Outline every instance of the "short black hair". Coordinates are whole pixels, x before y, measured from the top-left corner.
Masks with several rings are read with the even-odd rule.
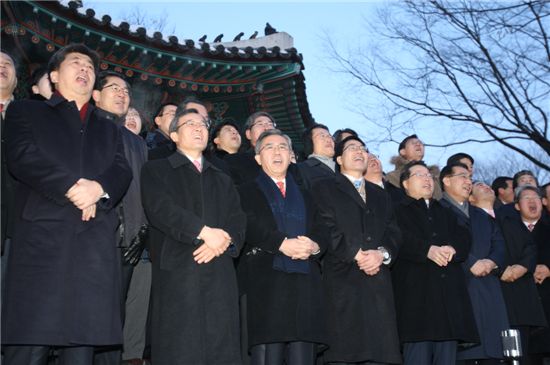
[[[409,140],[414,139],[419,139],[417,135],[415,134],[408,136],[403,139],[400,143],[398,147],[398,152],[406,147],[406,144]]]
[[[176,107],[177,109],[178,105],[176,103],[170,102],[166,102],[162,104],[161,104],[154,114],[153,119],[157,117],[158,117],[162,116],[165,107],[170,105]]]
[[[411,168],[418,165],[418,166],[422,166],[426,168],[428,168],[424,161],[422,160],[418,160],[420,161],[412,161],[407,163],[404,167],[400,175],[400,188],[404,190],[403,182],[409,179],[411,175],[411,171],[410,173]]]
[[[473,165],[475,161],[474,162],[474,158],[470,155],[469,154],[460,152],[461,153],[457,153],[449,157],[447,161],[447,165],[449,165],[456,162],[461,162],[459,161],[465,158],[469,160]]]
[[[496,197],[500,196],[498,190],[501,189],[506,189],[507,187],[507,181],[512,181],[513,179],[512,177],[506,176],[498,176],[498,177],[494,179],[491,185],[491,187],[494,192]]]
[[[209,149],[212,153],[213,152],[217,150],[217,147],[215,143],[214,144],[214,139],[218,137],[223,127],[227,126],[231,126],[235,128],[237,132],[238,133],[239,133],[239,129],[238,125],[234,122],[230,120],[224,120],[224,121],[214,126],[213,127],[209,134]]]
[[[83,54],[87,56],[91,59],[96,74],[98,74],[100,57],[97,53],[86,46],[86,45],[78,43],[74,43],[63,47],[56,51],[50,59],[48,63],[48,75],[53,71],[57,71],[62,63],[69,54],[74,53],[79,53]]]
[[[45,66],[41,66],[37,68],[36,68],[31,74],[28,81],[29,85],[31,88],[31,94],[32,92],[32,86],[34,86],[38,84],[40,80],[43,76],[48,74],[47,69]],[[48,77],[49,79],[49,74]]]
[[[345,145],[348,141],[354,140],[360,142],[363,146],[367,146],[366,145],[358,136],[352,135],[345,138],[335,145],[335,152],[333,158],[334,161],[336,161],[337,157],[342,156]]]
[[[446,177],[453,175],[453,169],[456,167],[464,168],[464,169],[468,170],[468,167],[464,164],[460,162],[453,162],[449,164],[448,164],[441,170],[439,178],[439,182],[442,189],[443,190],[445,190],[443,180]]]
[[[125,76],[120,73],[114,71],[108,70],[106,71],[99,72],[96,78],[96,82],[94,88],[96,90],[102,91],[101,90],[106,86],[109,77],[116,77],[121,79],[125,82],[126,86],[130,91],[131,87],[131,86],[128,82]]]
[[[358,137],[358,133],[352,129],[350,128],[342,128],[344,129],[340,129],[336,130],[333,134],[333,138],[336,144],[342,141],[342,134],[347,133],[352,135],[353,136]]]
[[[536,177],[532,171],[528,170],[522,170],[513,175],[513,189],[515,190],[518,186],[518,181],[520,177],[527,175],[531,176],[534,178],[537,185],[538,187],[538,181]]]
[[[302,135],[303,147],[304,145],[303,153],[306,158],[311,154],[312,154],[314,149],[312,137],[313,130],[318,128],[323,129],[330,133],[329,129],[326,125],[320,124],[314,124],[309,127],[305,129]]]

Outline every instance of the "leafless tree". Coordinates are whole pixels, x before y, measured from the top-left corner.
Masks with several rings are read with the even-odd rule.
[[[168,17],[166,10],[164,9],[162,13],[155,17],[148,13],[138,6],[133,6],[129,11],[125,12],[120,15],[122,19],[132,25],[140,26],[152,31],[157,31],[163,33],[168,25],[167,21]],[[170,35],[175,33],[176,28],[173,25],[170,32]]]
[[[372,110],[364,115],[383,129],[387,140],[399,141],[395,131],[413,128],[428,122],[432,129],[442,131],[437,137],[426,141],[428,145],[443,147],[470,142],[483,143],[497,142],[519,154],[539,168],[550,171],[549,113],[550,105],[550,47],[548,35],[549,28],[550,2],[545,0],[496,2],[460,0],[404,0],[390,3],[380,10],[376,21],[366,22],[370,35],[367,41],[356,48],[344,52],[328,38],[329,46],[338,71],[350,76],[356,86],[381,96],[382,104],[377,105],[377,114],[373,118]],[[534,149],[543,152],[536,155],[530,152]]]

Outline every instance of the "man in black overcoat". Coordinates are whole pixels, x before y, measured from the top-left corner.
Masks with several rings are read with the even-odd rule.
[[[458,353],[458,359],[464,360],[464,365],[474,364],[497,365],[503,357],[503,350],[501,332],[510,328],[505,304],[499,280],[498,268],[503,266],[505,258],[505,245],[496,220],[483,210],[469,203],[470,196],[476,202],[492,210],[495,197],[493,190],[487,185],[482,183],[472,184],[470,171],[466,165],[455,161],[441,170],[440,179],[443,195],[439,202],[456,215],[458,222],[468,230],[471,236],[472,243],[467,258],[462,264],[480,338],[480,345],[465,349]]]
[[[382,189],[362,178],[367,165],[368,153],[363,142],[357,136],[348,136],[335,147],[335,159],[340,167],[340,172],[332,179],[321,181],[313,187],[313,194],[318,203],[323,222],[330,230],[331,237],[323,265],[323,275],[327,307],[327,322],[329,337],[329,348],[324,355],[325,362],[338,364],[357,363],[382,363],[393,364],[401,362],[393,293],[389,266],[397,256],[401,236],[393,214],[390,196]]]
[[[404,166],[400,179],[401,184],[407,195],[395,208],[398,224],[403,236],[400,252],[392,271],[400,339],[403,344],[404,364],[437,364],[442,365],[455,364],[457,345],[478,343],[479,339],[471,305],[461,264],[467,259],[471,241],[467,230],[459,225],[454,214],[442,206],[437,200],[433,199],[434,179],[427,167],[422,161],[414,161]]]
[[[517,188],[515,192],[515,202],[514,207],[517,213],[497,216],[506,243],[507,259],[502,269],[501,281],[503,293],[506,303],[511,326],[520,331],[523,354],[522,363],[528,364],[527,357],[530,351],[529,340],[531,331],[547,326],[544,310],[536,286],[534,275],[537,262],[537,245],[535,244],[533,231],[537,223],[541,208],[541,198],[537,187],[530,185],[524,185]]]
[[[49,74],[56,91],[49,101],[18,101],[11,105],[6,120],[6,136],[8,168],[19,182],[17,193],[13,245],[9,257],[6,290],[6,300],[3,307],[2,340],[6,346],[4,364],[45,364],[50,346],[59,347],[60,364],[92,364],[93,346],[121,344],[122,338],[122,325],[120,315],[120,261],[117,255],[115,233],[118,219],[113,209],[125,192],[131,179],[131,172],[124,156],[122,140],[118,127],[99,116],[95,107],[89,103],[95,80],[99,57],[84,45],[73,44],[62,48],[52,56],[49,65]]]
[[[142,167],[142,200],[150,226],[151,253],[153,266],[151,343],[152,349],[152,362],[156,365],[190,365],[209,364],[240,365],[238,295],[237,283],[233,260],[238,255],[244,239],[246,218],[240,207],[239,196],[229,176],[214,166],[203,157],[202,152],[206,147],[208,139],[208,123],[201,115],[192,110],[179,109],[169,128],[171,138],[177,146],[177,151],[167,158],[150,161]]]
[[[239,187],[243,209],[247,215],[247,228],[245,252],[241,259],[239,269],[244,279],[244,290],[247,294],[248,342],[251,354],[251,364],[277,364],[300,365],[315,364],[317,352],[326,347],[326,333],[324,321],[324,300],[319,259],[326,245],[327,231],[318,218],[316,206],[308,192],[303,189],[288,171],[292,146],[289,138],[276,128],[263,132],[256,144],[256,159],[262,170],[256,179]]]
[[[304,153],[306,160],[298,164],[300,172],[305,183],[310,187],[319,180],[335,177],[336,164],[333,158],[334,154],[334,141],[329,131],[328,127],[322,124],[314,124],[305,130],[302,137],[304,145]]]

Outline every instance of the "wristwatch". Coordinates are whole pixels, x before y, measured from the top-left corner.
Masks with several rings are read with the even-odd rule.
[[[388,250],[382,246],[378,247],[377,250],[381,252],[383,256],[383,260],[382,263],[386,265],[388,265],[391,261],[391,256]]]

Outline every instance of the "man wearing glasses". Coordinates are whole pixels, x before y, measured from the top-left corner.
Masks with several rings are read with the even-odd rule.
[[[146,228],[146,220],[141,201],[140,174],[142,166],[147,160],[147,148],[144,140],[124,127],[120,128],[124,149],[124,153],[132,171],[133,178],[127,191],[117,209],[119,217],[118,245],[121,250],[122,267],[121,306],[123,310],[125,341],[124,352],[125,358],[141,358],[145,347],[145,331],[150,288],[150,264],[139,259],[144,248],[145,242],[138,234],[144,235]],[[99,74],[92,96],[98,108],[98,113],[118,126],[124,126],[125,118],[129,108],[131,98],[129,85],[121,74],[110,71],[106,71]],[[120,349],[112,351],[105,351],[96,355],[96,364],[101,365],[120,363]],[[141,288],[138,300],[133,300],[131,307],[126,308],[125,304],[131,279],[134,287]],[[134,338],[139,338],[137,347],[132,347],[128,341],[128,333],[132,333]],[[130,247],[133,247],[135,254],[134,260],[131,264],[126,258]],[[138,265],[136,272],[134,276],[134,265]],[[138,304],[137,308],[134,303]]]
[[[336,145],[334,158],[340,169],[333,179],[323,180],[314,186],[313,192],[318,204],[323,223],[330,229],[330,239],[323,265],[324,284],[327,301],[328,350],[324,354],[324,363],[335,364],[393,364],[400,363],[401,359],[389,265],[395,260],[401,236],[394,217],[390,197],[377,186],[365,180],[363,174],[367,166],[368,152],[363,142],[357,136],[349,136]]]
[[[467,259],[461,264],[466,277],[468,292],[470,296],[481,344],[458,352],[458,359],[465,360],[465,364],[485,364],[498,363],[498,359],[503,359],[503,350],[501,336],[501,331],[510,328],[509,322],[498,274],[503,266],[506,255],[505,243],[497,223],[494,218],[480,208],[469,204],[469,200],[474,188],[472,181],[472,172],[468,165],[458,162],[452,162],[441,170],[440,180],[443,191],[443,197],[439,202],[450,210],[457,218],[459,223],[469,231],[472,242]],[[494,193],[490,187],[483,185],[483,190],[490,193],[494,200]],[[476,198],[480,195],[476,184]],[[492,201],[488,206],[492,207]]]
[[[239,196],[229,177],[202,156],[208,141],[208,121],[194,110],[179,110],[169,127],[170,136],[178,150],[166,158],[147,162],[142,169],[142,199],[150,225],[151,254],[153,258],[152,311],[151,336],[152,362],[157,365],[181,363],[190,364],[241,364],[239,341],[238,291],[233,259],[238,256],[244,237],[246,218],[240,207]]]
[[[468,258],[471,240],[467,229],[459,225],[455,216],[433,198],[435,181],[427,166],[421,161],[414,161],[405,165],[400,177],[401,186],[408,195],[395,207],[396,219],[403,236],[402,244],[392,272],[400,340],[403,345],[404,365],[429,364],[440,365],[455,364],[458,343],[474,344],[479,342],[478,336],[461,263]]]
[[[238,185],[255,179],[261,169],[256,162],[254,148],[259,137],[264,131],[276,128],[276,124],[274,119],[268,112],[259,111],[249,116],[245,124],[245,137],[249,143],[249,147],[246,151],[239,153],[230,155],[225,158],[232,178],[235,184]]]

